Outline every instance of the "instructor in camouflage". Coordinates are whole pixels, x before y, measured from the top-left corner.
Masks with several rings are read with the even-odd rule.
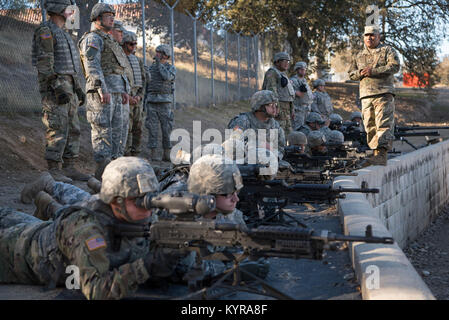
[[[78,106],[84,104],[86,96],[80,85],[79,77],[80,73],[80,57],[76,47],[70,35],[62,29],[71,12],[67,7],[71,5],[71,0],[47,0],[44,5],[49,17],[47,21],[42,23],[34,32],[32,48],[32,64],[36,67],[38,74],[39,90],[42,98],[43,112],[42,120],[46,128],[46,137],[45,158],[48,164],[49,171],[56,180],[70,183],[73,179],[87,181],[89,176],[78,171],[74,166],[79,155],[80,141],[80,126],[78,116]],[[59,168],[62,162],[62,170]]]
[[[378,26],[366,26],[364,34],[364,49],[357,54],[353,59],[350,68],[348,72],[351,80],[360,81],[360,97],[362,105],[362,111],[364,127],[367,133],[367,142],[370,148],[374,150],[374,156],[368,157],[362,166],[375,165],[387,165],[387,152],[391,149],[394,138],[394,113],[395,109],[394,100],[394,74],[398,72],[400,68],[400,63],[398,55],[394,49],[390,46],[380,42],[380,35]]]
[[[86,81],[87,103],[87,119],[91,125],[91,137],[95,162],[97,163],[95,178],[100,179],[105,166],[112,160],[123,155],[127,138],[129,119],[129,98],[130,86],[124,69],[129,63],[127,58],[119,44],[108,33],[113,27],[115,12],[112,6],[104,3],[97,3],[92,9],[90,19],[93,23],[94,30],[84,34],[80,40],[79,45]]]
[[[176,70],[168,61],[172,54],[170,47],[164,44],[157,47],[153,63],[149,68],[149,73],[152,81],[147,82],[146,91],[147,96],[146,103],[147,116],[145,125],[149,132],[148,148],[150,149],[150,159],[155,160],[156,156],[156,150],[158,143],[158,132],[160,123],[162,133],[163,161],[170,161],[170,152],[171,148],[170,135],[172,130],[174,118],[173,107],[173,99]]]
[[[295,130],[304,124],[305,119],[307,115],[311,110],[311,104],[313,100],[313,94],[311,89],[309,86],[305,77],[307,68],[307,64],[304,62],[297,62],[294,67],[294,71],[297,73],[291,78],[291,82],[295,91],[294,108],[294,116],[292,128]]]
[[[146,86],[146,72],[144,68],[143,61],[135,56],[137,42],[137,38],[135,32],[125,31],[123,37],[123,44],[122,46],[131,66],[132,72],[132,82],[130,98],[129,97],[130,114],[128,138],[125,155],[130,156],[137,156],[141,151],[141,147],[142,125],[144,116],[143,111],[144,89]]]
[[[123,157],[111,162],[104,171],[101,190],[95,201],[91,201],[85,206],[66,207],[53,221],[43,221],[30,215],[5,208],[0,208],[0,283],[12,283],[46,285],[48,289],[64,285],[69,275],[65,273],[67,265],[73,265],[79,268],[79,283],[81,291],[87,299],[119,299],[129,296],[137,289],[138,285],[153,277],[166,277],[173,272],[180,258],[164,256],[162,250],[150,250],[149,238],[139,228],[143,229],[152,214],[151,210],[144,209],[136,206],[135,199],[149,192],[158,192],[159,184],[152,168],[146,160],[134,157]]]
[[[284,52],[277,52],[274,57],[274,66],[270,67],[265,74],[262,89],[272,91],[278,100],[278,105],[279,109],[278,114],[275,118],[279,123],[283,129],[287,136],[293,128],[291,123],[295,116],[293,108],[293,103],[295,96],[295,91],[291,83],[286,74],[290,63],[290,56]]]

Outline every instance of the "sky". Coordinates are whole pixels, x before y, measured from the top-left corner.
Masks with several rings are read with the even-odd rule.
[[[440,59],[443,59],[445,55],[449,55],[449,39],[445,39],[444,41],[443,39],[442,46],[441,44],[439,55]]]

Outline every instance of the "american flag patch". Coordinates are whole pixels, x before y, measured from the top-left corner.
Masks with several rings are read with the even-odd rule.
[[[41,39],[45,40],[48,39],[52,38],[52,37],[51,33],[45,33],[40,35]]]
[[[106,244],[105,240],[101,237],[95,236],[97,237],[93,237],[85,241],[86,244],[90,252],[91,251],[96,250],[100,248],[106,248]]]

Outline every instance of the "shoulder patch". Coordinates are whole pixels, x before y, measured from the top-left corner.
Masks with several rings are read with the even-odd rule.
[[[52,34],[50,32],[47,32],[40,34],[40,38],[44,40],[50,39],[52,38]]]
[[[89,251],[93,251],[102,248],[106,248],[107,246],[105,241],[103,237],[99,236],[94,236],[85,241],[85,243]]]

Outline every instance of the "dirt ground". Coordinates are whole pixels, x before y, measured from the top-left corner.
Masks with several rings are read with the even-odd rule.
[[[46,169],[46,163],[43,158],[45,141],[44,127],[39,113],[14,114],[8,113],[0,113],[0,206],[7,206],[31,214],[34,210],[34,205],[22,204],[19,199],[21,189]],[[447,283],[440,279],[447,278],[447,271],[443,268],[449,257],[445,255],[446,245],[449,239],[444,233],[444,228],[449,225],[449,218],[442,218],[435,223],[437,227],[424,236],[429,242],[422,240],[410,246],[410,257],[418,271],[423,272],[425,280],[438,299],[448,299]],[[443,125],[449,124],[449,90],[439,89],[436,94],[430,97],[417,90],[404,89],[399,91],[396,97],[396,116],[398,124]],[[249,111],[250,107],[246,101],[207,108],[185,107],[175,111],[175,123],[174,128],[184,128],[191,133],[193,120],[201,120],[202,132],[209,128],[216,128],[222,132],[231,118],[241,112]],[[335,112],[341,114],[344,119],[348,119],[350,113],[356,110],[355,99],[357,87],[352,84],[329,84],[328,90],[333,100]],[[94,171],[95,165],[93,161],[90,137],[90,126],[80,111],[81,128],[80,170],[91,175]],[[147,130],[144,129],[143,143],[145,147],[147,139]],[[418,145],[426,141],[421,137],[414,140]],[[441,130],[442,136],[449,137],[449,130]],[[88,190],[85,183],[75,183],[79,187]],[[412,151],[411,147],[404,145],[404,151]],[[142,156],[147,158],[148,152],[144,149]],[[161,165],[161,162],[153,162],[153,165]],[[442,249],[435,251],[433,245]]]

